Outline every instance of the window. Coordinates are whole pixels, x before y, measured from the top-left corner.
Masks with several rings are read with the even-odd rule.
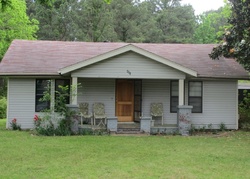
[[[177,111],[178,102],[179,98],[178,100],[179,90],[179,85],[178,81],[171,81],[170,84],[170,89],[171,87],[170,92],[170,112],[172,113],[176,113]]]
[[[202,82],[198,81],[190,81],[189,83],[189,87],[188,104],[192,106],[193,106],[192,112],[195,113],[202,113]]]
[[[50,109],[50,101],[40,101],[41,98],[43,98],[45,90],[46,92],[47,90],[50,86],[51,82],[49,79],[37,79],[36,82],[36,89],[35,106],[35,111],[38,112],[39,112],[46,109]]]
[[[50,109],[50,101],[45,101],[47,102],[40,101],[41,98],[43,98],[45,90],[46,92],[49,87],[50,90],[51,84],[51,80],[49,79],[37,79],[36,82],[36,97],[35,101],[36,105],[35,110],[37,112],[39,112],[46,109]],[[70,95],[67,95],[70,94],[70,80],[68,79],[56,79],[55,82],[55,91],[57,91],[61,92],[61,88],[60,90],[59,86],[68,86],[69,88],[67,94],[65,103],[68,104],[70,103]],[[58,96],[55,92],[55,101],[57,97],[58,99]]]

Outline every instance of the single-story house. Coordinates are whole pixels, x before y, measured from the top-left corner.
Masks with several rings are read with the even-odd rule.
[[[238,129],[238,79],[249,79],[248,73],[233,59],[222,58],[215,60],[210,59],[208,55],[214,46],[213,44],[158,44],[136,43],[90,42],[76,42],[13,40],[0,65],[0,76],[8,76],[8,86],[7,129],[12,119],[16,118],[22,128],[34,128],[33,118],[35,114],[39,114],[43,108],[52,104],[39,101],[49,81],[51,86],[51,94],[56,89],[58,85],[81,84],[76,91],[77,97],[68,100],[69,104],[76,105],[83,102],[88,102],[91,110],[94,102],[101,102],[105,104],[105,110],[107,117],[117,117],[118,122],[129,122],[140,121],[140,116],[150,116],[150,104],[154,102],[162,103],[164,111],[163,124],[178,124],[177,106],[192,106],[191,122],[195,127],[212,124],[213,128],[218,128],[219,124],[224,123],[228,129]]]

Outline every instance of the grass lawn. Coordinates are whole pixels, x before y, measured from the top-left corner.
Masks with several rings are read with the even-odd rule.
[[[0,120],[0,178],[85,178],[186,178],[214,178],[234,178],[250,178],[250,132],[231,132],[223,137],[209,136],[193,136],[189,137],[173,136],[84,136],[58,137],[47,137],[35,136],[26,131],[13,131],[5,130],[5,120]]]

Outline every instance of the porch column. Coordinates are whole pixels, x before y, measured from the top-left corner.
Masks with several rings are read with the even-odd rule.
[[[72,82],[71,97],[71,104],[76,105],[77,105],[77,90],[78,78],[76,77],[72,77]]]
[[[55,79],[51,79],[51,85],[50,83],[51,92],[50,90],[51,99],[50,104],[50,108],[54,113],[55,99]]]
[[[184,80],[183,79],[179,79],[179,106],[185,105],[184,104]]]

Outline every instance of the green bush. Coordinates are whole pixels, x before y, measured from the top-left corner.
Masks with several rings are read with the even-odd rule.
[[[21,124],[20,126],[17,122],[17,119],[15,118],[11,120],[13,121],[10,122],[11,127],[13,130],[17,130],[21,131]]]
[[[7,101],[6,97],[0,97],[0,119],[6,118],[7,103]]]
[[[240,117],[239,122],[239,127],[242,129],[250,130],[250,93],[247,93],[247,90],[244,91],[244,96],[243,100],[239,105],[239,113]]]
[[[50,136],[65,136],[73,134],[71,130],[71,119],[75,114],[76,116],[75,111],[72,111],[67,107],[66,102],[66,98],[70,95],[68,94],[69,88],[68,86],[60,86],[59,84],[59,91],[55,91],[57,97],[55,100],[55,107],[54,109],[44,110],[42,115],[41,116],[35,115],[34,118],[35,129],[37,133],[37,134],[41,135]],[[48,89],[45,93],[43,99],[42,97],[41,101],[51,101],[52,96],[51,96],[49,88]],[[54,110],[59,115],[54,115]]]

